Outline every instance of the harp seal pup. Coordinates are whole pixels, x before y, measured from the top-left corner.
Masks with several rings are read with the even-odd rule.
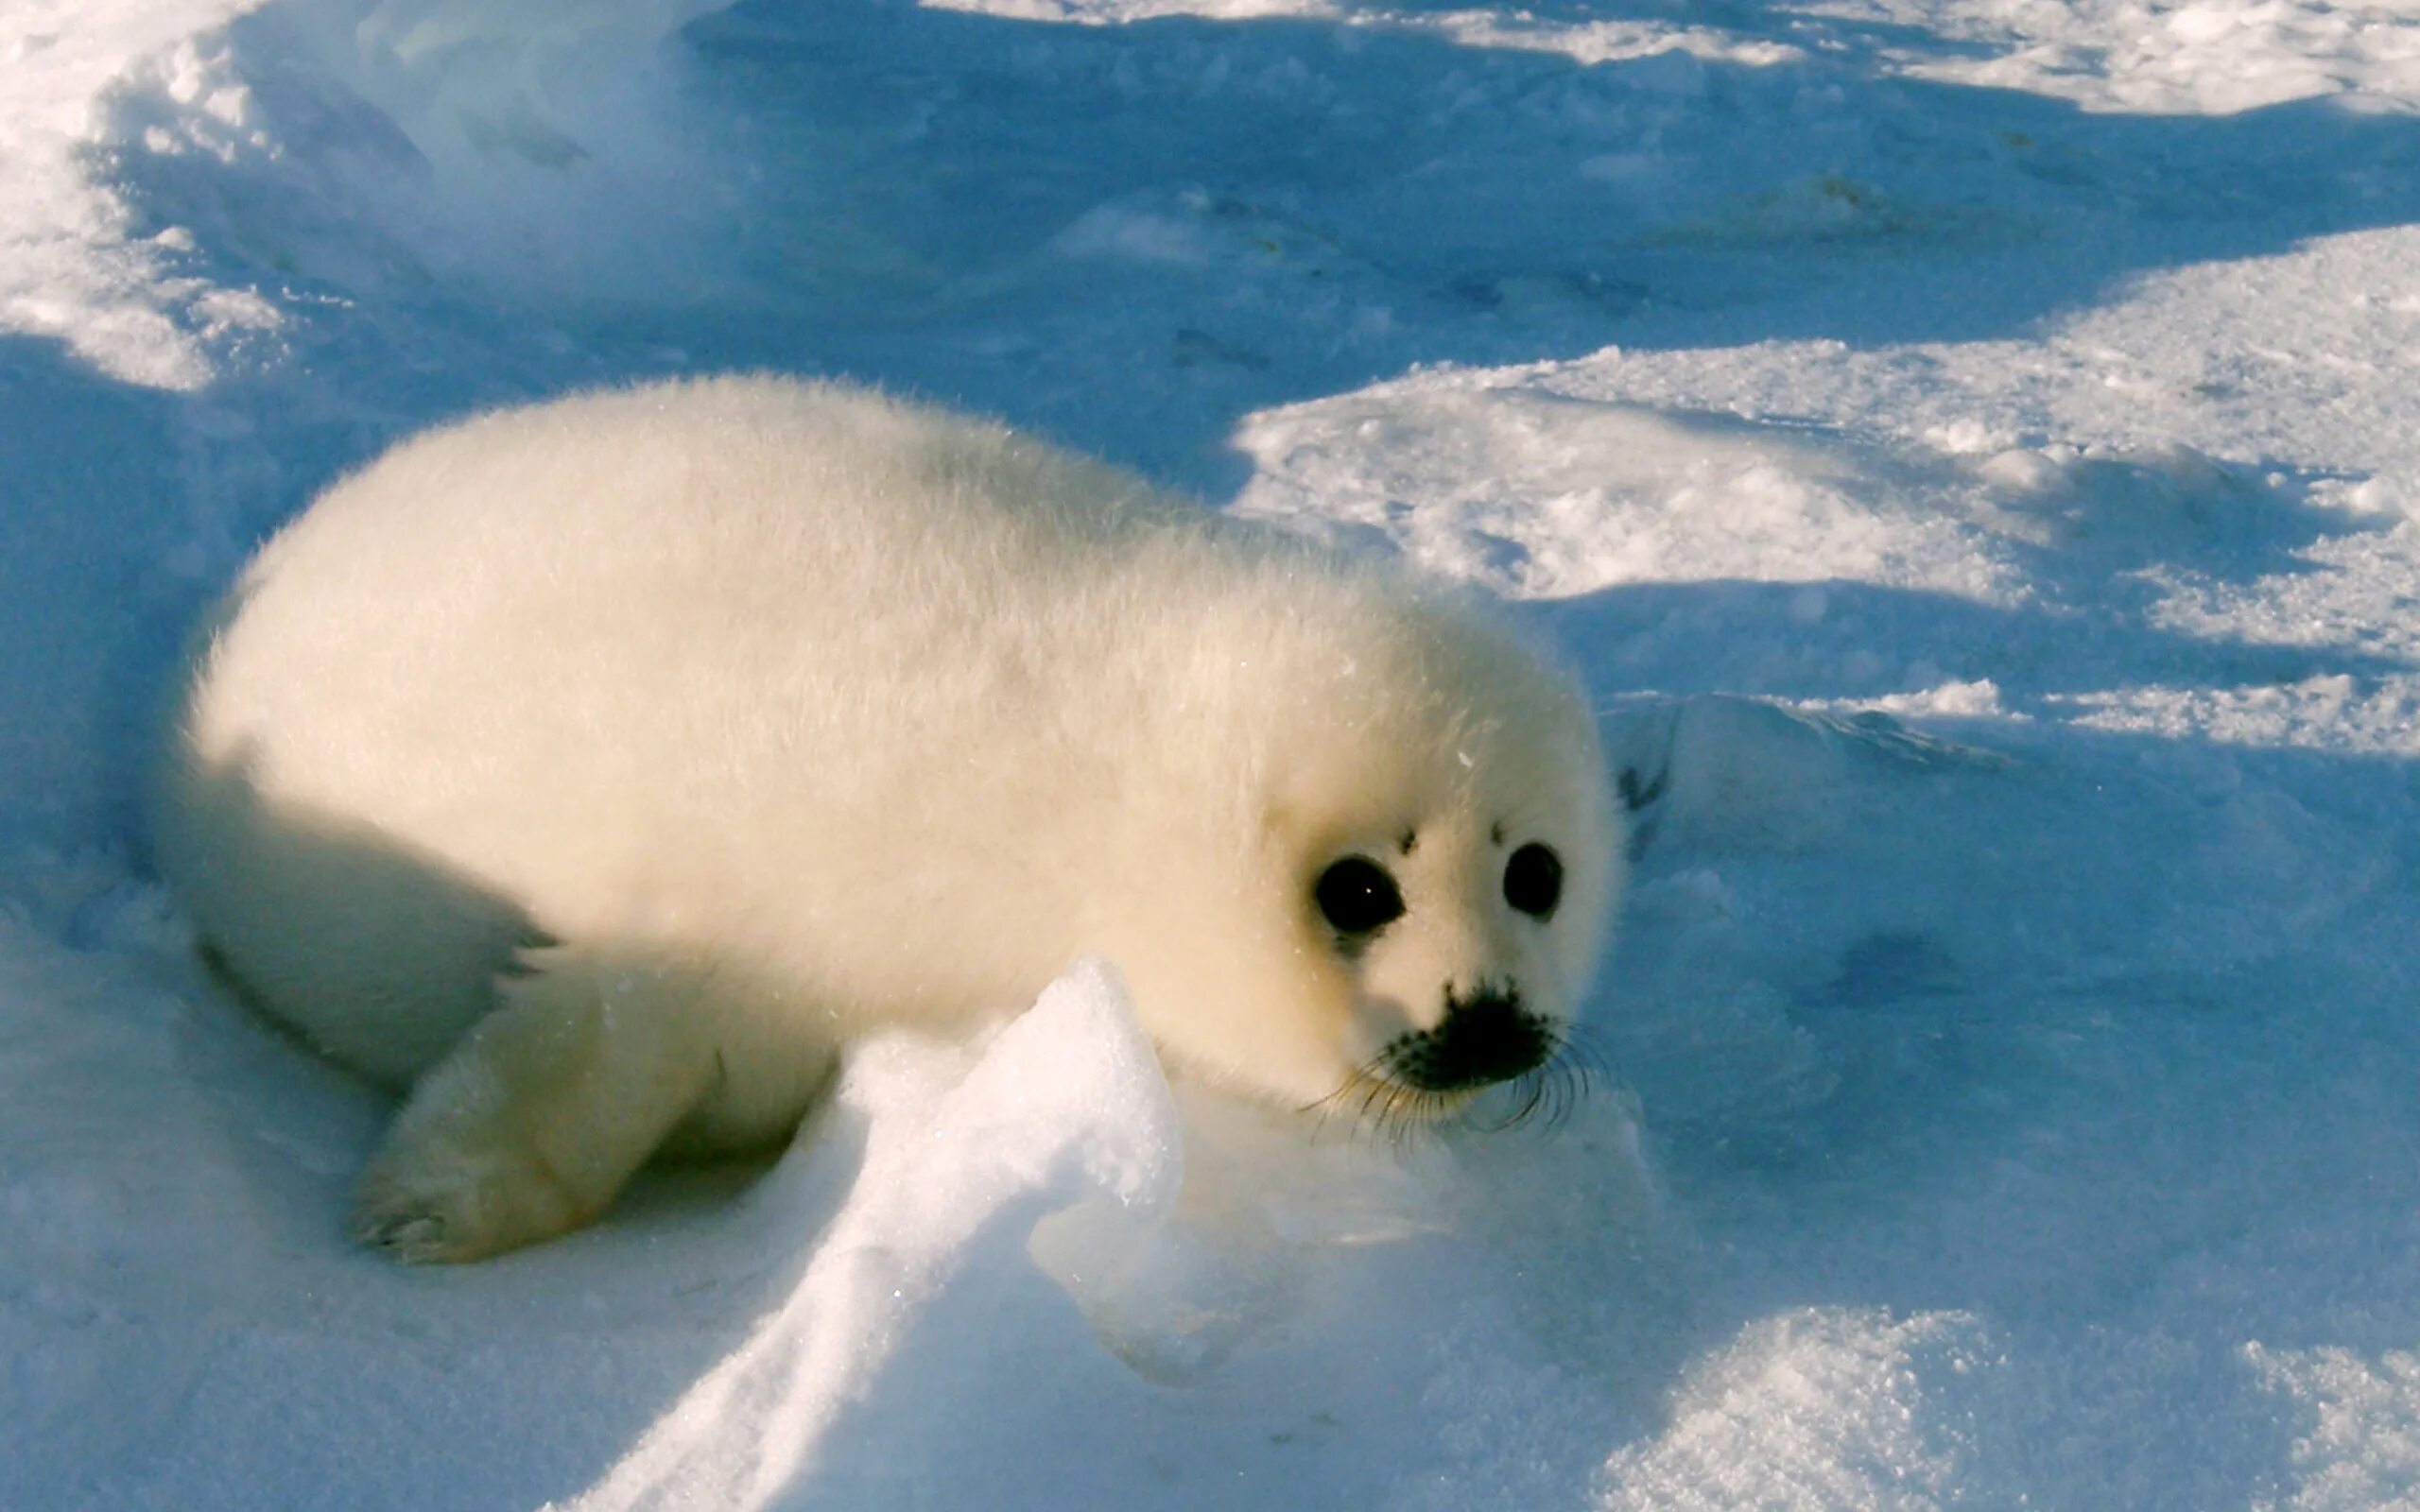
[[[214,958],[253,1000],[329,1055],[406,1094],[359,1188],[353,1232],[407,1261],[467,1261],[590,1222],[651,1154],[765,1146],[795,1129],[853,1034],[902,1022],[949,1030],[1021,1005],[1082,953],[1111,956],[1170,1070],[1282,1102],[1418,1118],[1543,1066],[1562,1043],[1621,875],[1620,830],[1590,711],[1576,681],[1478,608],[1393,573],[1154,491],[1135,477],[985,423],[842,385],[732,376],[589,394],[475,418],[410,439],[329,490],[265,545],[195,638],[152,793],[156,860]]]

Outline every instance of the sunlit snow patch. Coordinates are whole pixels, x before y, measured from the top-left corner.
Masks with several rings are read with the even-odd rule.
[[[1894,455],[1831,432],[1706,412],[1572,398],[1481,375],[1439,374],[1252,416],[1236,438],[1258,468],[1237,508],[1328,532],[1376,536],[1429,570],[1520,597],[1570,597],[1621,583],[1724,579],[1769,582],[1858,581],[1997,599],[2013,588],[1985,531],[1916,505],[1956,481],[1931,458]]]
[[[2244,1347],[2244,1361],[2266,1388],[2297,1403],[2304,1420],[2290,1452],[2299,1483],[2291,1499],[2258,1503],[2281,1512],[2353,1512],[2357,1509],[2411,1506],[2420,1496],[2420,1357],[2407,1350],[2388,1350],[2373,1364],[2347,1349],[2271,1349],[2256,1342]]]
[[[2420,95],[2420,30],[2409,9],[2389,0],[2109,0],[2083,6],[2014,5],[2005,0],[1961,0],[1941,9],[1979,45],[1943,56],[1912,60],[1911,75],[2069,98],[2091,110],[2225,114],[2312,96],[2340,95],[2406,103]]]
[[[0,186],[13,211],[9,235],[0,239],[0,329],[55,337],[110,376],[149,387],[199,388],[238,351],[278,349],[289,277],[344,277],[402,261],[531,293],[671,294],[699,270],[705,236],[682,234],[715,215],[711,164],[695,149],[667,64],[667,39],[717,0],[659,0],[600,7],[551,0],[495,6],[449,0],[384,0],[367,7],[263,6],[233,0],[184,0],[175,5],[94,7],[64,29],[45,26],[46,9],[0,21],[0,52],[18,108],[0,123]],[[382,235],[397,238],[408,251],[358,250]],[[240,248],[250,267],[217,260]]]
[[[9,206],[9,225],[0,239],[0,331],[57,338],[91,366],[130,384],[170,388],[197,387],[208,374],[207,339],[229,327],[268,324],[270,316],[240,296],[169,274],[182,244],[143,233],[124,198],[95,174],[91,154],[106,136],[102,100],[130,78],[178,86],[181,75],[159,59],[174,57],[191,34],[214,26],[238,8],[234,0],[185,0],[182,3],[78,8],[71,23],[48,7],[19,7],[0,19],[0,63],[6,63],[9,110],[0,121],[0,195]],[[248,101],[187,85],[184,102],[192,111],[240,123]]]
[[[1957,1503],[1965,1448],[1961,1422],[1927,1400],[1928,1380],[1945,1370],[1965,1370],[1975,1352],[1976,1320],[1954,1313],[1931,1313],[1901,1321],[1853,1310],[1809,1309],[1753,1323],[1730,1347],[1694,1366],[1674,1400],[1672,1423],[1659,1438],[1617,1452],[1605,1467],[1602,1508],[1627,1511],[1754,1506],[1775,1512],[1917,1512]]]

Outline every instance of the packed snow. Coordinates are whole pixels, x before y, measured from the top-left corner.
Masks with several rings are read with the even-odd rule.
[[[11,0],[0,9],[0,1508],[390,1507],[2365,1508],[2420,1503],[2420,14],[2399,0]],[[339,1219],[388,1105],[250,1016],[194,959],[188,928],[146,868],[138,800],[149,720],[184,631],[266,531],[398,435],[476,407],[596,384],[739,367],[849,376],[999,416],[1204,497],[1499,593],[1585,675],[1636,794],[1637,872],[1586,1018],[1595,1088],[1559,1125],[1393,1143],[1163,1079],[1111,963],[1086,962],[976,1043],[878,1038],[777,1164],[654,1173],[596,1229],[475,1267],[412,1270],[348,1246]]]

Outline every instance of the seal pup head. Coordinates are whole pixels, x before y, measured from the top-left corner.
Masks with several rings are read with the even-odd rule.
[[[1578,682],[1500,625],[1460,603],[1414,593],[1396,584],[1334,616],[1291,614],[1282,643],[1255,646],[1264,681],[1239,800],[1250,837],[1236,876],[1203,888],[1201,948],[1184,963],[1184,983],[1135,984],[1153,1036],[1180,1062],[1299,1106],[1381,1124],[1415,1122],[1455,1108],[1487,1087],[1539,1072],[1566,1044],[1623,873],[1623,843],[1594,721]],[[1178,1009],[1153,1016],[1152,998]]]
[[[1599,948],[1622,857],[1593,726],[1576,694],[1531,664],[1490,667],[1484,694],[1447,710],[1432,699],[1411,718],[1380,717],[1363,738],[1388,755],[1356,778],[1305,764],[1274,811],[1276,850],[1291,859],[1303,956],[1322,962],[1311,979],[1329,995],[1335,1057],[1322,1099],[1340,1111],[1387,1123],[1452,1109],[1486,1087],[1540,1071],[1564,1048]]]

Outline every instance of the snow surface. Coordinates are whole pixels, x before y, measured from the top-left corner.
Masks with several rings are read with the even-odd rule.
[[[2343,1508],[2420,1505],[2420,15],[2399,0],[11,0],[0,9],[0,1508],[855,1507]],[[751,366],[856,376],[995,413],[1245,510],[1383,548],[1514,597],[1589,677],[1621,761],[1664,775],[1589,1033],[1611,1075],[1564,1125],[1392,1149],[1161,1082],[1108,966],[1083,965],[984,1045],[877,1041],[778,1166],[653,1175],[597,1229],[485,1266],[406,1271],[344,1245],[337,1217],[386,1108],[228,1003],[144,866],[132,802],[147,716],[183,628],[266,529],[398,434],[484,404],[668,372]]]

